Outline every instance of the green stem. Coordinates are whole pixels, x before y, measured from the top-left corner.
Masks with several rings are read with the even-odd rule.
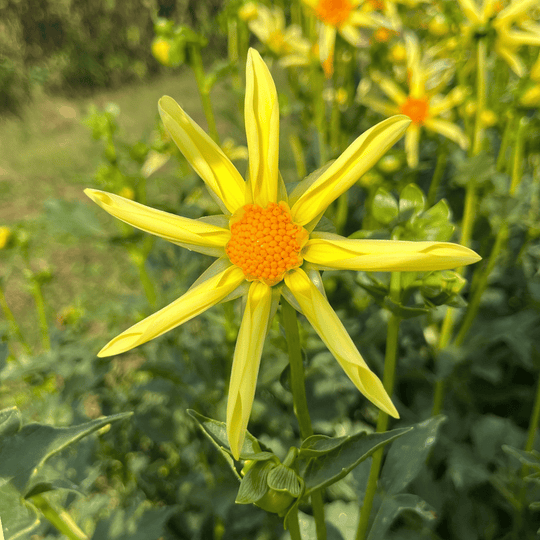
[[[80,529],[68,513],[64,509],[52,506],[50,502],[42,495],[36,495],[32,497],[32,501],[36,507],[40,510],[45,518],[61,533],[71,540],[88,540],[88,536]]]
[[[441,144],[438,150],[437,159],[432,179],[430,185],[427,198],[427,208],[431,207],[434,203],[437,196],[438,189],[446,167],[446,162],[448,153],[446,144]]]
[[[141,262],[137,261],[137,266],[139,273],[139,277],[149,305],[153,309],[155,309],[157,305],[157,298],[155,288],[150,277],[146,268],[146,258],[141,256]]]
[[[326,111],[324,99],[322,97],[324,89],[325,83],[324,75],[317,65],[312,64],[311,77],[313,82],[312,103],[314,110],[314,118],[318,136],[319,156],[319,166],[321,166],[328,161],[328,157],[326,145],[327,128],[326,127]]]
[[[25,350],[25,351],[29,356],[32,352],[30,347],[26,341],[16,320],[6,301],[5,295],[1,286],[0,287],[0,306],[11,328],[12,333],[14,334]]]
[[[290,382],[293,399],[294,412],[298,420],[302,440],[314,434],[313,431],[310,418],[305,390],[305,382],[303,362],[296,311],[283,297],[281,301],[283,322],[287,343],[290,362]],[[311,499],[316,528],[317,540],[326,540],[327,535],[324,514],[324,507],[321,490],[316,490],[311,495]]]
[[[220,139],[217,130],[213,109],[209,94],[210,90],[206,82],[206,78],[199,45],[195,44],[191,44],[189,50],[189,55],[190,65],[194,72],[205,116],[207,121],[209,134],[216,143],[220,146]]]
[[[512,111],[507,112],[507,119],[501,142],[501,144],[497,158],[496,165],[496,170],[502,173],[506,164],[506,157],[507,151],[511,137],[513,133],[514,121],[514,115]]]
[[[360,512],[360,516],[356,536],[356,540],[365,540],[367,537],[369,521],[381,469],[384,449],[380,449],[373,454],[364,500]],[[395,372],[399,340],[399,331],[400,319],[396,314],[391,313],[388,323],[384,370],[383,375],[383,385],[388,394],[392,396],[395,380]],[[400,272],[393,272],[391,276],[390,293],[390,297],[395,303],[399,302],[400,296]],[[389,418],[387,414],[380,410],[379,412],[376,431],[380,433],[386,431],[388,427]]]
[[[529,424],[527,440],[524,449],[527,453],[534,449],[533,448],[540,419],[540,377],[539,377],[536,390],[535,400]],[[514,527],[514,538],[520,538],[519,533],[523,519],[523,509],[525,505],[526,493],[526,486],[524,482],[518,496],[518,504],[519,512]],[[525,478],[528,474],[529,470],[528,466],[524,464],[521,470],[521,478]]]
[[[479,39],[477,49],[477,109],[473,137],[472,156],[478,155],[482,149],[484,131],[481,117],[486,103],[486,44],[485,39]],[[466,188],[464,214],[462,222],[460,243],[466,246],[470,244],[475,219],[478,196],[476,187],[472,178]],[[455,310],[448,306],[445,316],[437,349],[440,351],[447,347],[452,337],[455,320]],[[432,411],[433,417],[441,412],[445,393],[446,381],[442,379],[436,382],[434,392],[434,399]],[[458,274],[463,275],[463,267],[456,270]]]
[[[51,349],[50,339],[47,320],[45,309],[45,305],[40,283],[37,278],[31,278],[32,280],[31,286],[32,294],[34,298],[37,312],[42,340],[43,349],[47,351]]]
[[[291,512],[287,521],[288,528],[290,536],[291,536],[291,540],[302,540],[301,534],[300,532],[298,516],[298,511],[295,507]]]

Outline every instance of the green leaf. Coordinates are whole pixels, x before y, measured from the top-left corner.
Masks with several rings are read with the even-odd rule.
[[[506,445],[502,445],[502,450],[508,454],[516,458],[524,465],[540,470],[540,453],[534,450],[528,451],[523,450],[515,448],[505,444]]]
[[[12,484],[8,483],[0,488],[0,512],[5,540],[25,540],[30,538],[30,533],[39,526],[40,521],[35,509],[23,500],[20,493]]]
[[[388,297],[385,297],[382,305],[397,316],[403,319],[407,319],[423,315],[429,313],[429,309],[422,306],[404,306],[400,304],[396,303]]]
[[[391,495],[401,492],[419,473],[424,466],[429,453],[436,439],[439,426],[446,420],[445,416],[439,415],[415,425],[395,444],[389,450],[381,476],[380,484],[382,489]]]
[[[321,456],[335,449],[348,439],[347,436],[332,438],[322,435],[313,435],[304,440],[299,451],[299,457],[304,458],[316,457]]]
[[[424,210],[425,206],[425,198],[421,189],[416,184],[409,184],[400,192],[399,209],[400,219],[410,219]]]
[[[226,427],[226,423],[222,422],[206,417],[191,409],[187,411],[189,415],[197,421],[199,426],[221,452],[228,456],[232,455],[230,449],[227,437]],[[240,459],[247,460],[263,461],[273,458],[277,460],[273,453],[261,450],[261,443],[252,435],[246,431],[246,436],[240,454]]]
[[[433,521],[436,516],[432,507],[418,496],[411,494],[398,494],[384,497],[383,501],[375,517],[368,536],[368,540],[378,540],[386,538],[386,534],[393,522],[399,515],[405,511],[411,511],[428,521]]]
[[[377,221],[385,225],[390,223],[397,218],[399,212],[398,208],[398,204],[395,198],[387,191],[383,188],[379,187],[374,197],[372,207],[372,215]]]
[[[241,482],[240,487],[235,502],[238,504],[249,504],[257,502],[259,500],[268,492],[269,488],[267,480],[270,470],[276,466],[275,462],[271,461],[265,461],[263,462],[256,462],[247,472]]]
[[[11,478],[13,483],[24,496],[27,484],[34,473],[48,458],[93,432],[113,422],[125,419],[133,414],[129,412],[98,419],[76,426],[61,428],[35,423],[28,424],[23,427],[15,434],[9,437],[4,437],[0,442],[0,478]]]
[[[409,432],[412,428],[402,428],[383,433],[374,433],[368,434],[364,432],[349,437],[335,449],[321,456],[309,460],[302,476],[306,484],[306,495],[315,490],[331,485],[344,477],[360,463],[380,448]]]
[[[270,470],[267,482],[269,487],[277,491],[284,491],[289,493],[296,498],[302,494],[302,481],[298,476],[294,470],[282,464],[279,464]]]
[[[22,424],[22,420],[20,412],[15,406],[11,408],[3,409],[0,413],[0,438],[7,437],[16,434],[21,428]]]
[[[172,506],[145,509],[141,516],[138,508],[132,507],[127,510],[116,509],[109,518],[98,522],[91,540],[158,540],[165,537],[166,531],[166,525],[172,515],[178,512],[178,509]]]

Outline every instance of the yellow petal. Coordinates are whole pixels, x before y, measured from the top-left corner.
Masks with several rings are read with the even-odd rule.
[[[318,42],[319,48],[319,58],[327,79],[333,75],[334,54],[336,35],[336,28],[332,26],[320,23],[319,28],[319,38]]]
[[[474,24],[478,24],[482,23],[482,15],[479,10],[476,4],[475,0],[457,0],[463,12],[468,19]]]
[[[361,103],[366,106],[377,112],[386,116],[391,116],[399,113],[399,109],[394,103],[386,102],[376,98],[372,98],[368,96],[360,98]]]
[[[238,460],[243,444],[254,398],[257,379],[262,351],[267,331],[272,301],[272,288],[260,282],[253,282],[250,287],[234,354],[227,405],[227,434],[233,456]]]
[[[243,282],[245,278],[241,269],[232,265],[223,271],[197,286],[191,289],[178,299],[159,311],[131,327],[112,340],[98,353],[98,357],[106,357],[122,353],[147,342],[180,325],[194,317],[221,301]],[[220,263],[218,259],[215,264]]]
[[[377,71],[373,71],[370,76],[370,77],[381,89],[388,97],[398,105],[401,105],[406,102],[407,98],[406,94],[394,81]]]
[[[534,6],[538,6],[538,0],[514,0],[509,3],[509,5],[499,13],[495,19],[497,23],[509,22],[513,20],[526,13],[530,8]]]
[[[399,414],[379,379],[369,368],[362,357],[336,314],[323,295],[311,281],[305,272],[299,268],[285,275],[285,283],[297,301],[306,317],[349,377],[362,394],[382,410],[393,417],[398,418]]]
[[[230,230],[203,221],[186,218],[155,209],[130,200],[114,194],[92,189],[84,189],[85,194],[108,213],[120,220],[146,232],[153,234],[171,242],[182,245],[190,249],[219,257],[224,255],[224,247],[230,238]]]
[[[473,251],[462,245],[446,242],[377,240],[367,239],[347,239],[337,235],[328,233],[312,233],[303,251],[303,256],[305,260],[322,268],[335,269],[344,269],[362,271],[428,271],[450,269],[474,263],[482,258]]]
[[[171,97],[163,96],[159,101],[159,111],[165,127],[180,150],[197,173],[204,181],[209,188],[222,202],[225,208],[232,213],[245,204],[245,183],[238,171],[215,142],[193,121]]]
[[[265,63],[255,49],[249,49],[246,70],[245,120],[249,159],[250,180],[253,196],[253,202],[264,207],[270,202],[277,202],[278,165],[279,151],[279,109],[276,89],[271,75]]]
[[[447,120],[431,118],[425,119],[424,126],[428,129],[437,133],[438,133],[455,142],[463,149],[467,149],[469,146],[469,139],[461,128],[455,124]]]
[[[526,67],[523,61],[518,54],[514,52],[513,48],[507,47],[502,44],[498,39],[495,44],[495,51],[500,55],[502,59],[506,61],[514,73],[519,77],[523,77],[526,72]]]
[[[401,115],[396,115],[381,122],[367,131],[356,139],[326,170],[311,183],[301,182],[293,192],[289,200],[293,221],[298,224],[305,225],[319,215],[338,197],[355,183],[366,171],[370,169],[391,146],[401,137],[411,122],[407,116]]]
[[[405,150],[407,158],[407,163],[410,168],[414,168],[418,165],[419,159],[419,150],[420,128],[417,124],[411,124],[408,129],[405,135]]]

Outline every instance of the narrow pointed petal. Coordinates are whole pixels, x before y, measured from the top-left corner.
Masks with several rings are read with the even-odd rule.
[[[371,73],[370,77],[381,89],[388,97],[398,105],[402,105],[407,99],[407,95],[394,81],[377,71]]]
[[[361,103],[366,106],[377,112],[386,116],[391,116],[399,113],[399,109],[394,103],[386,102],[376,98],[372,98],[368,96],[360,98]]]
[[[502,59],[506,61],[514,73],[519,77],[523,77],[526,72],[526,68],[525,64],[518,54],[514,52],[512,48],[501,45],[503,44],[499,41],[496,41],[495,46],[495,51],[500,55]]]
[[[363,395],[382,410],[393,417],[398,418],[399,414],[378,377],[369,369],[340,320],[328,302],[312,282],[303,270],[297,269],[285,275],[285,284],[296,299],[306,317],[348,376]]]
[[[163,96],[159,101],[159,110],[163,123],[177,146],[197,173],[204,181],[210,190],[222,201],[224,206],[230,213],[234,213],[240,206],[244,205],[245,199],[244,193],[245,184],[240,174],[218,145],[193,121],[171,97]]]
[[[533,46],[540,46],[540,33],[535,33],[527,31],[515,30],[510,30],[504,34],[503,39],[505,43],[508,43],[514,46],[526,45]]]
[[[320,61],[327,79],[333,75],[334,54],[336,35],[336,28],[332,26],[321,23],[319,29],[319,37],[318,41],[319,49],[319,55]]]
[[[153,234],[171,242],[184,245],[190,249],[197,250],[197,247],[214,248],[216,256],[224,255],[224,247],[230,238],[230,230],[203,221],[186,218],[155,209],[111,193],[86,188],[85,194],[108,213],[124,222],[148,233]],[[203,251],[208,254],[208,249]]]
[[[403,135],[411,121],[406,115],[396,115],[381,122],[367,131],[356,139],[329,167],[308,186],[301,182],[291,195],[289,202],[292,206],[291,213],[294,222],[301,225],[307,224],[323,212],[337,198],[354,184],[366,171],[370,169],[391,146]]]
[[[517,18],[527,12],[530,8],[534,6],[538,6],[538,0],[513,0],[510,4],[497,15],[496,19],[496,23],[503,23],[509,22]]]
[[[191,319],[219,302],[241,285],[245,278],[241,269],[231,265],[225,270],[197,286],[191,289],[178,299],[159,311],[131,327],[112,340],[98,353],[99,357],[111,356],[122,353],[147,342]]]
[[[479,10],[475,0],[457,0],[463,12],[468,19],[475,24],[480,24],[482,21],[482,15]]]
[[[229,443],[233,456],[238,460],[243,444],[255,394],[256,384],[263,347],[267,331],[272,301],[272,288],[260,282],[253,282],[250,287],[235,350],[232,368],[228,398],[226,427]]]
[[[405,150],[407,158],[407,163],[410,168],[414,168],[418,165],[419,159],[419,150],[420,130],[420,126],[415,124],[411,124],[408,129],[405,135]]]
[[[424,123],[426,128],[442,135],[455,142],[463,149],[467,149],[469,146],[469,140],[467,136],[461,128],[455,124],[447,120],[432,118],[428,118]]]
[[[304,249],[303,256],[305,260],[322,268],[364,271],[427,271],[451,269],[461,266],[472,264],[479,261],[481,257],[469,248],[458,244],[445,242],[377,240],[367,239],[348,239],[331,233],[312,233]]]
[[[270,202],[277,202],[278,165],[279,151],[279,109],[275,85],[269,70],[259,54],[255,49],[249,49],[246,70],[245,123],[248,148],[250,179],[253,197],[253,202],[264,207]]]

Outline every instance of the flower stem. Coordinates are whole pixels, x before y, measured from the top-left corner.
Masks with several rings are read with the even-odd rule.
[[[16,320],[6,301],[5,295],[1,286],[0,287],[0,306],[11,328],[12,333],[14,334],[25,350],[25,351],[29,356],[31,353],[31,349],[26,341]]]
[[[301,437],[304,439],[314,434],[313,431],[310,418],[305,390],[305,380],[297,317],[295,309],[282,297],[281,301],[283,322],[287,343],[290,362],[290,381],[293,398],[294,410],[296,416],[299,424]],[[311,499],[318,540],[326,540],[326,527],[324,515],[324,508],[321,490],[316,490],[311,495]]]
[[[38,316],[39,323],[42,340],[42,345],[44,350],[49,351],[51,348],[47,319],[45,311],[45,304],[40,284],[38,278],[32,277],[31,289],[34,299]]]
[[[448,152],[446,144],[441,144],[438,149],[436,165],[430,185],[427,198],[427,208],[431,207],[434,203],[437,196],[437,192],[446,167],[446,164]]]
[[[360,516],[356,536],[356,540],[365,540],[367,537],[369,520],[382,464],[383,454],[384,449],[381,448],[374,453],[373,456],[364,499],[360,512]],[[395,380],[395,371],[397,359],[400,318],[395,313],[391,313],[388,323],[387,330],[387,336],[383,377],[383,385],[388,394],[391,395],[393,391]],[[395,303],[399,302],[400,296],[400,272],[393,272],[391,276],[390,291],[390,297]],[[387,414],[382,411],[379,411],[376,430],[379,433],[387,431],[389,418]]]
[[[220,144],[220,139],[217,130],[213,109],[210,98],[209,93],[210,90],[206,82],[206,78],[200,50],[200,46],[196,44],[191,44],[189,50],[190,65],[194,72],[205,116],[207,121],[209,134],[218,145]]]
[[[292,510],[288,520],[287,519],[287,524],[290,536],[291,536],[291,540],[302,540],[299,525],[298,515],[298,511],[296,508]]]
[[[475,123],[473,136],[472,155],[476,157],[481,151],[484,138],[484,130],[482,120],[482,113],[485,108],[486,100],[486,40],[482,38],[477,41],[477,79],[476,83],[477,105]],[[464,214],[462,222],[460,243],[465,246],[469,246],[475,218],[478,199],[477,188],[472,178],[466,188]],[[440,351],[447,347],[452,337],[456,313],[452,307],[448,307],[443,322],[437,350]],[[436,382],[434,392],[434,398],[432,412],[433,417],[441,412],[444,400],[446,380],[442,379]],[[463,275],[464,269],[462,267],[456,270],[459,275]]]
[[[45,518],[61,533],[71,540],[88,540],[88,536],[80,529],[71,517],[68,512],[61,508],[54,508],[51,504],[43,495],[34,495],[32,499],[33,504],[40,510]]]

